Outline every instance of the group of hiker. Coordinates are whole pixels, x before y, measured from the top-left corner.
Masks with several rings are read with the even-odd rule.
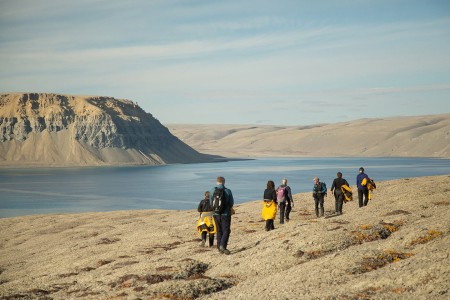
[[[200,216],[197,228],[202,237],[201,246],[205,246],[207,233],[209,236],[209,247],[212,247],[214,242],[214,235],[217,234],[217,247],[220,253],[229,255],[230,251],[227,249],[228,241],[231,231],[231,215],[234,214],[234,199],[231,190],[225,187],[225,178],[220,176],[216,181],[216,186],[210,191],[205,192],[205,198],[199,203],[198,210],[200,212]]]
[[[225,177],[217,177],[215,188],[205,192],[203,200],[199,203],[198,210],[200,217],[196,228],[201,235],[201,246],[206,246],[207,235],[209,235],[209,247],[213,247],[215,236],[217,240],[217,247],[220,253],[228,255],[230,252],[227,248],[229,238],[231,231],[231,215],[235,213],[233,208],[234,202],[231,190],[225,187]],[[268,231],[275,229],[274,221],[279,211],[279,223],[289,222],[289,217],[294,204],[291,188],[287,184],[287,179],[283,178],[280,185],[275,189],[275,182],[269,179],[263,194],[263,203],[262,216],[265,221],[265,230]],[[335,216],[341,215],[344,202],[352,200],[353,195],[349,183],[343,177],[342,172],[337,172],[337,176],[333,181],[330,191],[334,196],[335,200]],[[367,205],[372,196],[372,191],[376,186],[374,181],[364,172],[364,168],[361,167],[356,178],[356,184],[358,192],[358,203],[360,208]],[[313,182],[312,194],[314,201],[316,218],[324,217],[324,198],[327,194],[327,188],[325,183],[320,181],[319,177],[314,177]]]

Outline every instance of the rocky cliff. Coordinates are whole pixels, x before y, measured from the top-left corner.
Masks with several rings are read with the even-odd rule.
[[[0,165],[97,165],[185,163],[209,161],[213,158],[197,152],[172,135],[161,123],[150,114],[145,112],[133,101],[116,99],[109,97],[95,97],[37,93],[12,93],[0,95]]]

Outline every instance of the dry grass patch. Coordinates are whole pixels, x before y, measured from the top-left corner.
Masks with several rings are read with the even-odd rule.
[[[372,257],[366,257],[360,262],[358,266],[348,270],[347,272],[351,274],[361,274],[373,271],[383,267],[389,264],[394,263],[410,257],[414,254],[408,253],[398,252],[394,250],[386,250],[381,252],[377,255]]]
[[[442,201],[433,202],[434,205],[439,206],[448,206],[450,205],[450,201],[444,201],[446,200]]]
[[[407,215],[411,214],[410,212],[403,210],[396,210],[392,211],[388,213],[387,213],[383,216],[389,216],[402,214],[403,215]]]
[[[442,235],[443,234],[441,231],[435,230],[428,230],[426,235],[420,237],[410,242],[410,246],[413,246],[419,244],[423,244],[427,243],[432,240]]]
[[[369,224],[364,224],[359,226],[359,230],[352,231],[353,239],[352,244],[361,244],[365,242],[369,242],[374,241],[380,239],[384,239],[388,238],[391,234],[399,229],[404,223],[403,221],[396,221],[392,223],[379,222],[381,223],[373,225]]]

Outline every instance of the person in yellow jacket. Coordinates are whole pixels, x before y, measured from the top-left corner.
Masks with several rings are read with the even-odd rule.
[[[262,216],[263,218],[266,222],[265,226],[265,230],[268,231],[275,229],[274,226],[274,220],[276,216],[277,212],[277,198],[275,190],[274,183],[271,179],[267,183],[267,187],[264,192],[263,199],[264,199],[263,203]]]
[[[200,244],[203,248],[206,243],[206,237],[209,232],[209,247],[212,247],[214,243],[214,238],[216,231],[216,225],[213,216],[212,208],[210,202],[210,192],[206,190],[205,195],[205,199],[201,200],[198,206],[198,212],[200,213],[200,217],[197,224],[197,229],[202,239]]]

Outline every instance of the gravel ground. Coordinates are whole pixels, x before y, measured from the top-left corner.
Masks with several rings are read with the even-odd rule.
[[[275,230],[266,232],[261,218],[262,200],[238,205],[232,220],[232,231],[229,244],[230,255],[220,254],[216,248],[199,247],[200,239],[195,229],[198,215],[196,211],[172,211],[150,210],[76,214],[38,215],[0,219],[0,299],[425,299],[450,299],[450,175],[378,182],[374,198],[367,207],[359,208],[355,200],[344,205],[344,215],[328,218],[316,218],[313,214],[314,205],[310,193],[297,194],[290,222],[282,225],[275,221]],[[325,201],[327,216],[334,210],[334,198],[329,195]]]

